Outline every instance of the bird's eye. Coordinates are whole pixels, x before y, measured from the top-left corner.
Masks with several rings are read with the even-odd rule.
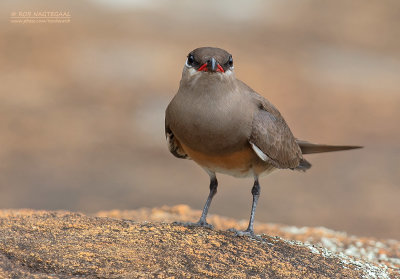
[[[189,54],[187,58],[186,65],[187,63],[187,66],[191,67],[193,65],[194,61],[194,56],[191,54]]]
[[[233,59],[231,55],[228,60],[228,64],[231,68],[233,65]]]

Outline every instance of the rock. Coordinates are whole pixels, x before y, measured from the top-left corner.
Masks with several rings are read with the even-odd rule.
[[[163,220],[175,215],[191,219],[197,212],[183,206],[172,208],[162,208],[150,210],[101,212],[97,215],[114,217],[99,217],[61,211],[54,212],[23,210],[0,210],[0,278],[71,278],[77,276],[104,278],[210,278],[214,277],[237,278],[400,278],[399,270],[375,261],[347,256],[342,253],[334,253],[326,249],[296,241],[263,235],[255,238],[237,237],[231,232],[198,228],[188,228],[168,223],[154,222],[143,222],[144,219],[151,220],[150,216]],[[141,223],[117,218],[141,215]],[[292,227],[286,231],[288,235],[302,235]],[[227,219],[220,217],[221,228]]]
[[[386,265],[395,270],[400,270],[400,241],[392,240],[381,240],[373,238],[350,236],[343,232],[338,232],[322,227],[311,228],[307,227],[298,228],[293,226],[288,226],[276,224],[266,224],[255,222],[255,232],[258,234],[266,234],[272,236],[278,236],[285,239],[299,241],[304,243],[326,248],[331,252],[340,253],[350,256],[377,263]],[[171,222],[175,221],[192,222],[197,221],[201,214],[201,210],[192,210],[188,205],[177,205],[172,207],[166,206],[151,209],[143,208],[136,210],[118,210],[97,212],[97,216],[109,217],[121,219],[131,219],[141,222],[145,221],[158,222]],[[209,213],[208,222],[214,225],[215,229],[220,230],[225,230],[232,228],[246,229],[249,220],[242,220],[238,221],[234,219],[211,214]]]

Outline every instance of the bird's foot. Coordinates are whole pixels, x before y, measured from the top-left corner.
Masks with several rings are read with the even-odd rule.
[[[254,231],[252,230],[246,229],[248,230],[241,231],[243,230],[239,230],[232,228],[227,231],[234,232],[235,236],[244,237],[244,236],[251,237],[255,237]]]
[[[205,221],[201,220],[197,221],[199,222],[179,222],[179,221],[172,223],[174,224],[183,226],[188,227],[202,227],[210,229],[212,229],[214,228],[213,225],[210,224]]]

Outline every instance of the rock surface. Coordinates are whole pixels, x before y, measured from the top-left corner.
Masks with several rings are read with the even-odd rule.
[[[399,265],[399,243],[395,241],[388,242],[351,237],[321,228],[297,228],[274,225],[257,224],[258,231],[263,230],[271,235],[280,235],[292,240],[268,236],[264,234],[257,238],[237,237],[232,233],[224,230],[226,226],[244,226],[230,219],[210,215],[211,221],[218,229],[188,228],[158,221],[183,220],[192,220],[198,218],[198,211],[194,211],[186,206],[177,206],[131,211],[121,211],[101,212],[94,216],[60,211],[54,212],[23,210],[0,210],[0,278],[70,278],[78,276],[105,278],[210,278],[214,277],[235,278],[345,278],[400,278]],[[359,247],[363,246],[366,250],[376,251],[358,255],[350,246]],[[347,251],[353,250],[354,257],[343,254]],[[320,241],[327,249],[316,246]],[[368,259],[368,253],[375,254]],[[132,217],[136,221],[125,220]],[[307,244],[293,240],[302,240]]]
[[[299,241],[304,243],[326,248],[331,252],[340,253],[365,260],[383,264],[400,272],[400,241],[360,237],[348,235],[344,232],[335,231],[322,227],[304,227],[300,228],[292,226],[288,226],[268,223],[268,224],[255,222],[255,232],[258,234],[266,234],[272,236],[278,236],[285,239]],[[201,210],[194,210],[186,205],[179,205],[171,207],[165,206],[158,208],[143,208],[135,210],[126,210],[122,211],[118,210],[97,212],[97,216],[117,218],[118,219],[129,219],[141,222],[147,221],[156,222],[172,222],[176,221],[191,222],[196,222],[201,214]],[[238,220],[217,215],[209,214],[208,222],[214,225],[215,229],[220,230],[226,230],[230,228],[235,228],[245,230],[248,224],[248,220]]]

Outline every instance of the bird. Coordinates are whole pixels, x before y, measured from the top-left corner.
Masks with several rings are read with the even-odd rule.
[[[212,228],[212,225],[207,223],[207,214],[213,198],[217,192],[218,184],[216,173],[227,174],[236,177],[254,177],[254,183],[251,191],[253,199],[248,226],[246,230],[234,230],[237,236],[254,236],[254,221],[256,208],[260,193],[259,177],[269,174],[274,170],[283,169],[306,171],[312,166],[302,155],[306,154],[356,149],[362,146],[316,144],[297,139],[292,133],[288,125],[281,114],[275,106],[235,76],[233,58],[229,52],[220,48],[212,47],[201,47],[195,49],[188,54],[183,69],[178,91],[167,107],[165,113],[165,135],[169,151],[177,158],[192,160],[204,169],[210,177],[209,194],[198,222],[194,223],[185,223],[185,225]]]

